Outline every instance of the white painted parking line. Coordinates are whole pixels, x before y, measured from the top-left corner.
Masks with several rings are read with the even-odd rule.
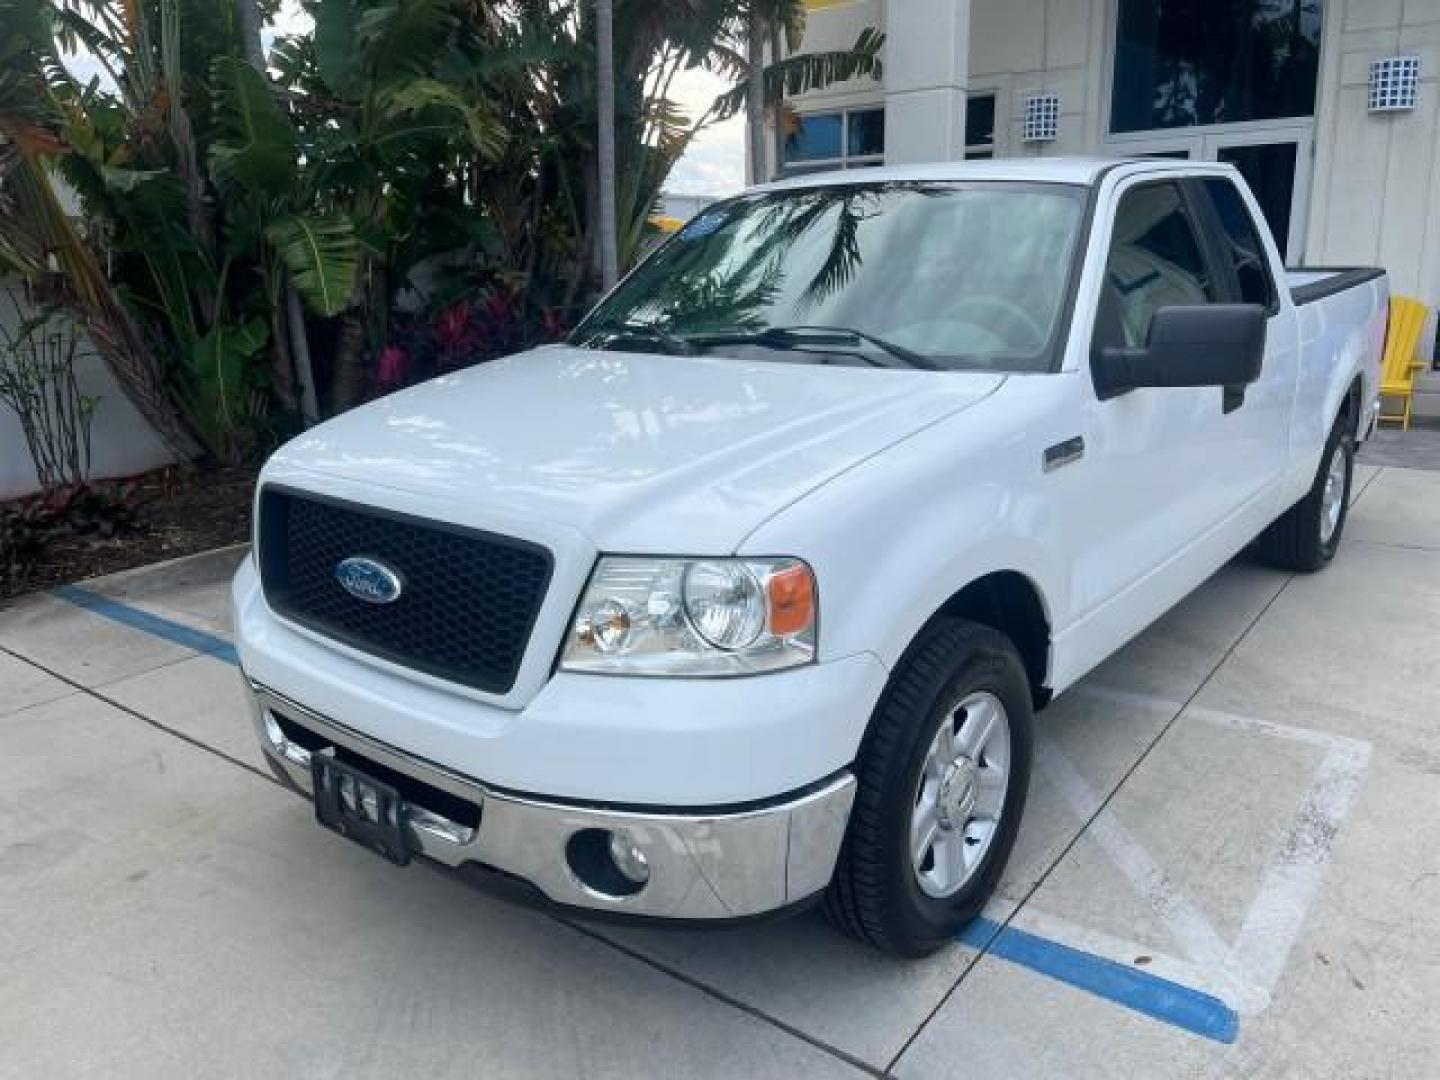
[[[1180,893],[1161,865],[1125,830],[1108,807],[1096,815],[1087,832],[1172,935],[1184,956],[1156,955],[1152,946],[1097,932],[1025,905],[1012,923],[1071,947],[1126,965],[1142,954],[1151,957],[1145,969],[1173,982],[1215,994],[1240,1013],[1252,1016],[1268,1007],[1321,884],[1336,835],[1362,783],[1370,757],[1370,743],[1349,737],[1172,701],[1112,688],[1082,685],[1069,692],[1127,707],[1149,709],[1172,717],[1181,712],[1189,719],[1316,747],[1325,751],[1292,823],[1245,914],[1239,935],[1227,946],[1197,905]],[[1070,763],[1053,752],[1037,757],[1037,769],[1080,817],[1101,801]]]
[[[1136,893],[1168,929],[1187,958],[1203,968],[1223,965],[1229,950],[1207,918],[1180,891],[1159,865],[1120,823],[1115,814],[1107,809],[1097,815],[1086,834],[1110,859]],[[1058,791],[1077,816],[1084,817],[1103,801],[1067,759],[1055,753],[1042,753],[1035,761],[1040,772]]]

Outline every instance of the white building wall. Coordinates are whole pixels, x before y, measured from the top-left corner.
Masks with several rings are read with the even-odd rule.
[[[791,99],[792,106],[804,113],[887,103],[887,159],[898,162],[962,156],[964,117],[953,96],[989,92],[997,94],[997,154],[1012,156],[1093,153],[1103,137],[1101,75],[1111,0],[823,0],[811,3],[803,46],[806,51],[846,48],[867,26],[887,32],[884,84],[865,77]],[[1025,97],[1042,91],[1061,94],[1060,138],[1052,144],[1021,144]],[[931,108],[907,108],[906,99],[929,93]]]
[[[886,113],[886,161],[901,164],[948,159],[963,156],[972,0],[891,0],[886,9],[885,105]]]
[[[1045,156],[1095,153],[1105,128],[1100,113],[1103,82],[1100,76],[1105,48],[1106,0],[973,0],[970,45],[970,93],[996,93],[996,156]],[[1053,143],[1022,143],[1025,102],[1030,95],[1055,92],[1061,97],[1058,137]]]
[[[1440,118],[1440,0],[1327,0],[1315,140],[1316,150],[1307,247],[1308,261],[1313,265],[1376,264],[1386,267],[1394,292],[1417,297],[1433,308],[1440,303]],[[1416,110],[1382,115],[1368,113],[1368,77],[1371,60],[1400,53],[1420,56],[1422,81]],[[1420,378],[1415,410],[1423,415],[1440,416],[1440,378],[1426,372]],[[1422,344],[1423,355],[1430,356],[1436,322],[1433,315]]]
[[[77,379],[81,392],[99,398],[92,426],[92,478],[99,479],[129,476],[171,463],[173,459],[161,441],[121,392],[100,357],[82,345],[83,356],[76,356]],[[18,417],[8,406],[0,401],[0,499],[22,496],[37,491],[37,479]],[[15,316],[9,300],[0,302],[0,318],[6,321],[6,330],[10,332]],[[18,289],[18,285],[0,283],[0,289]]]

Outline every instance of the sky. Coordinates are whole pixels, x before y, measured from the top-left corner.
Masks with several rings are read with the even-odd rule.
[[[726,195],[736,193],[744,186],[745,152],[745,128],[743,113],[720,124],[713,125],[700,133],[675,168],[665,186],[669,193],[683,194]],[[723,79],[701,69],[681,73],[673,84],[672,95],[693,117],[702,113],[717,96],[729,87]]]

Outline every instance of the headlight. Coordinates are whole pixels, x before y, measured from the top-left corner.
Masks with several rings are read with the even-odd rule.
[[[635,557],[603,557],[593,572],[565,645],[560,665],[563,670],[623,674],[687,676],[718,676],[759,673],[808,663],[814,659],[817,601],[814,578],[809,566],[797,559],[691,559]]]

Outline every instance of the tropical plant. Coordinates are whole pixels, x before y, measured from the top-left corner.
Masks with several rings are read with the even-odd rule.
[[[83,233],[57,193],[56,171],[74,149],[64,136],[70,115],[82,108],[95,89],[78,84],[59,60],[63,44],[77,40],[70,23],[84,24],[75,12],[36,0],[0,0],[0,271],[21,276],[43,294],[46,301],[62,304],[85,330],[113,374],[122,392],[182,461],[194,455],[197,444],[171,392],[163,361],[101,264],[91,237]]]
[[[88,479],[91,462],[91,424],[98,398],[80,392],[75,367],[82,340],[78,330],[62,310],[53,309],[25,317],[26,311],[13,292],[6,292],[14,317],[10,330],[0,321],[0,400],[17,416],[41,489],[47,493],[63,487],[83,485]]]
[[[281,42],[276,64],[284,87],[298,99],[303,162],[299,183],[329,220],[328,228],[272,231],[288,260],[310,253],[315,265],[296,282],[314,304],[329,283],[322,268],[353,259],[355,287],[342,296],[324,294],[341,318],[331,375],[331,406],[339,410],[359,403],[371,389],[370,362],[384,346],[392,293],[404,284],[414,263],[434,252],[416,241],[430,215],[456,214],[463,204],[455,165],[465,154],[480,167],[501,155],[507,130],[490,99],[474,92],[474,61],[461,51],[462,9],[457,0],[317,0],[306,7],[316,23],[313,36]]]
[[[26,80],[44,123],[51,169],[72,186],[95,230],[83,237],[56,206],[50,232],[63,235],[71,252],[59,275],[103,353],[132,401],[136,383],[183,417],[170,441],[183,456],[192,456],[197,442],[215,457],[235,461],[264,436],[270,394],[284,390],[282,336],[258,329],[278,307],[264,303],[267,264],[257,211],[268,191],[278,191],[296,164],[293,139],[275,149],[257,107],[269,101],[256,74],[235,76],[231,58],[240,48],[231,20],[215,18],[208,0],[162,0],[158,5],[34,0],[2,0],[25,19],[36,58]],[[59,60],[64,50],[82,44],[110,76],[81,86]],[[57,201],[52,175],[36,175],[30,206]],[[0,224],[5,236],[24,236],[24,219]],[[277,344],[274,367],[254,362]],[[100,249],[105,252],[106,274],[99,274]],[[19,266],[33,280],[38,268]]]
[[[261,49],[259,29],[275,0],[0,0],[0,264],[75,314],[129,397],[181,456],[237,460],[297,422],[347,407],[400,382],[555,337],[575,322],[603,282],[601,192],[614,193],[614,261],[623,269],[641,253],[662,183],[697,133],[740,107],[748,84],[777,108],[781,96],[879,68],[880,35],[864,35],[853,51],[784,57],[764,68],[751,44],[762,33],[785,35],[793,51],[804,23],[800,0],[606,0],[621,31],[610,49],[600,49],[597,0],[307,0],[313,26]],[[700,116],[685,116],[670,96],[677,75],[701,64],[735,79],[737,88]],[[614,86],[614,181],[601,183],[599,85],[608,69]],[[82,47],[104,75],[82,83],[66,68],[65,56]],[[77,194],[83,212],[67,211],[56,191],[59,177]]]

